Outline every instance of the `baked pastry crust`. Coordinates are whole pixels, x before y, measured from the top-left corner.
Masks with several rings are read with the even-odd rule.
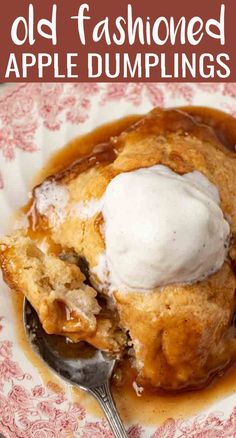
[[[84,339],[96,346],[116,353],[127,345],[132,346],[134,367],[138,370],[140,383],[170,389],[175,389],[203,384],[212,372],[227,365],[235,357],[235,335],[232,323],[235,311],[235,276],[231,263],[236,260],[236,156],[220,143],[212,129],[196,122],[194,118],[179,110],[163,110],[156,108],[142,120],[117,137],[111,139],[109,150],[98,152],[93,156],[77,162],[69,168],[49,178],[34,189],[31,213],[31,225],[46,238],[57,244],[66,253],[72,253],[87,260],[91,287],[83,285],[85,278],[77,266],[60,260],[55,256],[49,254],[43,263],[43,270],[48,270],[48,260],[61,266],[60,271],[68,270],[73,278],[70,287],[79,294],[85,291],[88,297],[90,312],[80,315],[80,328],[77,332],[69,317],[65,331],[58,322],[58,314],[55,308],[47,315],[38,302],[45,292],[29,288],[30,280],[22,268],[26,262],[16,255],[17,249],[24,245],[19,235],[1,246],[1,262],[6,281],[12,287],[25,293],[36,309],[45,329],[50,333],[69,334],[74,341]],[[110,180],[120,173],[151,166],[162,164],[181,174],[197,170],[206,176],[219,190],[222,211],[230,224],[231,236],[229,258],[218,272],[201,282],[190,285],[175,284],[153,290],[147,293],[135,292],[130,293],[120,290],[114,291],[115,310],[106,312],[105,307],[100,310],[94,289],[105,297],[109,294],[106,273],[102,283],[96,275],[96,268],[105,249],[103,233],[103,218],[98,208],[99,202]],[[86,214],[86,205],[92,201],[92,213]],[[80,205],[85,206],[84,216],[79,213]],[[47,300],[48,310],[52,304]],[[18,262],[11,266],[12,259]]]
[[[188,285],[173,285],[166,287],[160,292],[148,294],[144,293],[128,293],[116,292],[116,298],[122,325],[128,330],[133,343],[135,367],[139,370],[139,383],[169,389],[179,389],[186,386],[195,386],[205,382],[206,376],[210,376],[212,371],[221,367],[230,362],[236,351],[236,345],[233,333],[228,332],[235,310],[235,277],[229,265],[225,263],[220,271],[199,283]]]

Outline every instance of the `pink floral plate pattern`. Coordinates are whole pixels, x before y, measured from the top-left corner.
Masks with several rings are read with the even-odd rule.
[[[51,154],[68,142],[71,138],[84,133],[103,123],[134,113],[144,113],[156,106],[206,105],[226,110],[236,116],[236,83],[205,84],[201,83],[191,84],[158,83],[74,84],[62,84],[30,83],[26,84],[4,86],[0,96],[0,203],[1,207],[0,224],[1,235],[10,229],[12,213],[26,202],[32,178]],[[15,332],[14,319],[7,288],[1,280],[0,295],[0,432],[6,438],[113,438],[105,420],[98,419],[92,416],[80,405],[74,402],[67,391],[58,391],[53,382],[44,384],[38,372],[26,357],[20,346]],[[127,425],[129,438],[236,438],[236,395],[232,394],[193,418],[185,420],[166,419],[163,424],[147,427],[140,424]]]

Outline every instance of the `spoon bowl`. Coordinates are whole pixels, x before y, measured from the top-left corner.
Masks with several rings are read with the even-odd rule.
[[[116,364],[116,359],[93,347],[86,344],[82,349],[79,342],[74,344],[67,341],[65,337],[47,334],[42,327],[37,314],[27,299],[24,299],[24,322],[26,333],[33,349],[59,376],[66,380],[71,384],[77,385],[78,387],[94,396],[102,408],[113,432],[115,437],[120,438],[127,438],[128,436],[116,408],[110,389],[110,380]]]

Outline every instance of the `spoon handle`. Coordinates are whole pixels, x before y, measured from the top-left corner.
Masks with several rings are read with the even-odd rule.
[[[90,388],[89,391],[96,399],[99,403],[105,414],[115,438],[128,438],[128,435],[125,429],[122,421],[119,415],[112,396],[108,382],[95,387]]]

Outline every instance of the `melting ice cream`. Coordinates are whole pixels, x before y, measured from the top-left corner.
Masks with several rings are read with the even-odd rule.
[[[114,288],[125,287],[132,289],[149,289],[174,283],[189,283],[199,281],[221,268],[227,254],[227,241],[230,230],[219,205],[220,201],[217,188],[202,174],[196,171],[181,176],[161,164],[152,167],[119,174],[109,184],[104,195],[102,211],[104,218],[104,232],[106,248],[106,263],[109,273],[110,282]]]

